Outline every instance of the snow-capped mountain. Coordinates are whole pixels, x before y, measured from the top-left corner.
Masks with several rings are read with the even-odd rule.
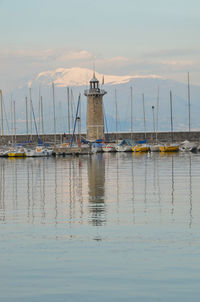
[[[76,86],[87,86],[90,79],[92,78],[93,74],[93,70],[90,69],[74,67],[75,68],[59,68],[55,70],[46,71],[42,72],[37,75],[36,79],[33,80],[33,83],[39,83],[43,85],[48,85],[52,83],[52,80],[57,87]],[[96,77],[98,78],[101,83],[103,76],[104,78],[104,83],[107,85],[116,85],[128,83],[131,79],[140,78],[160,78],[159,76],[155,75],[148,75],[144,76],[138,75],[128,75],[124,76],[110,75],[104,75],[97,72],[95,72]]]
[[[158,131],[166,131],[170,130],[170,116],[169,93],[172,89],[173,99],[174,130],[178,130],[183,131],[188,129],[188,117],[187,84],[167,79],[154,75],[139,76],[135,75],[118,76],[116,75],[105,75],[101,74],[96,71],[95,75],[101,84],[104,75],[104,83],[103,88],[108,92],[104,97],[104,108],[106,123],[106,131],[115,131],[116,127],[115,119],[116,115],[115,88],[117,92],[118,122],[118,131],[130,131],[130,86],[133,86],[133,125],[134,131],[144,131],[143,118],[142,93],[145,97],[146,128],[148,132],[153,130],[153,122],[152,105],[155,109],[155,116],[157,118],[156,105],[158,86],[160,92],[158,116]],[[52,95],[52,81],[55,85],[56,121],[57,133],[68,132],[68,122],[67,91],[66,87],[70,87],[70,110],[73,109],[73,116],[75,116],[76,106],[79,93],[81,93],[81,101],[82,114],[81,119],[83,132],[86,128],[86,98],[84,95],[84,91],[90,80],[93,76],[93,71],[89,69],[77,68],[60,68],[55,70],[41,72],[25,86],[12,91],[12,97],[16,102],[17,133],[25,133],[26,125],[25,120],[26,120],[25,97],[30,101],[30,86],[31,90],[32,100],[38,129],[40,129],[39,108],[39,96],[43,96],[44,114],[45,132],[49,133],[54,131]],[[200,109],[199,97],[200,93],[200,87],[196,86],[190,85],[191,93],[191,129],[200,129],[199,117]],[[7,115],[8,124],[12,124],[10,120],[11,115],[10,111],[10,95],[4,96],[5,108]],[[72,128],[72,118],[71,120],[71,130]]]

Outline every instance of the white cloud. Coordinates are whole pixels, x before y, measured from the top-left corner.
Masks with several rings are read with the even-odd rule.
[[[162,64],[166,65],[179,66],[191,66],[195,64],[196,64],[196,62],[192,60],[169,60],[165,61],[162,61]]]
[[[14,60],[21,59],[27,59],[27,58],[31,60],[45,60],[53,56],[55,56],[56,52],[55,51],[51,49],[41,50],[29,50],[19,49],[15,50],[5,49],[1,49],[0,51],[0,55],[1,59],[16,59]]]
[[[126,57],[120,56],[115,56],[117,57],[113,57],[111,58],[105,59],[105,61],[114,63],[118,62],[116,63],[124,63],[125,61],[125,63],[130,61],[130,59]]]
[[[82,50],[80,51],[72,51],[66,52],[59,57],[58,59],[61,60],[68,60],[66,61],[73,60],[89,60],[93,59],[93,54],[86,50]]]

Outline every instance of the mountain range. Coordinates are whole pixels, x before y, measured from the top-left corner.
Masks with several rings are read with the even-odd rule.
[[[170,89],[172,93],[174,130],[184,131],[188,129],[188,94],[187,83],[182,83],[155,75],[127,75],[123,76],[99,74],[96,70],[95,75],[99,81],[101,86],[107,93],[104,97],[105,127],[108,132],[116,131],[116,102],[117,104],[118,126],[118,131],[130,131],[131,124],[130,120],[131,116],[130,110],[131,106],[130,87],[133,87],[133,125],[134,131],[144,131],[144,121],[142,95],[144,94],[145,113],[146,121],[146,131],[152,131],[154,127],[153,120],[153,113],[155,118],[155,124],[158,117],[158,131],[166,131],[170,130],[170,99],[169,101]],[[70,120],[70,127],[72,132],[72,115],[75,116],[76,106],[79,93],[81,93],[81,109],[82,131],[86,131],[86,98],[83,91],[88,87],[89,81],[93,75],[93,70],[75,67],[73,68],[62,68],[41,72],[33,79],[28,82],[26,86],[14,89],[12,92],[4,96],[5,112],[7,128],[12,132],[11,128],[11,108],[10,101],[12,93],[12,98],[15,102],[17,126],[17,133],[25,133],[26,121],[25,97],[27,96],[30,100],[30,92],[32,97],[34,112],[36,119],[37,128],[41,131],[41,125],[39,117],[39,97],[43,96],[44,113],[45,133],[51,133],[54,131],[52,95],[52,82],[54,82],[55,88],[56,118],[56,128],[58,133],[68,132],[67,86],[70,88],[70,109],[73,108]],[[200,127],[199,117],[200,107],[199,97],[200,93],[200,86],[190,85],[191,97],[191,129],[198,130]],[[159,106],[157,112],[157,107],[158,89],[159,91]],[[35,127],[33,123],[33,131],[35,133]],[[104,83],[102,86],[102,79]]]

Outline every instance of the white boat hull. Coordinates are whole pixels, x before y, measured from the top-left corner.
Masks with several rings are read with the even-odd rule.
[[[153,152],[160,152],[160,146],[162,145],[151,145],[150,147],[150,151]]]
[[[53,151],[48,149],[38,148],[37,148],[33,150],[27,150],[25,153],[26,157],[47,157],[51,156]]]

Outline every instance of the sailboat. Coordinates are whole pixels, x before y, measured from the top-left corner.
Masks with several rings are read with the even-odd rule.
[[[42,147],[42,146],[38,146],[34,149],[27,149],[25,152],[25,156],[28,157],[48,157],[52,155],[53,151],[53,150],[45,148]]]
[[[12,147],[6,152],[5,156],[12,157],[25,157],[25,149],[22,147]],[[11,104],[12,124],[14,128],[14,133],[15,141],[16,143],[16,118],[15,105],[15,101],[11,102]]]
[[[118,143],[118,113],[117,98],[117,92],[115,88],[115,106],[116,120],[116,140],[115,151],[117,152],[121,151],[119,146]]]
[[[137,145],[132,147],[132,151],[135,152],[147,152],[151,149],[150,148],[148,144],[140,144],[142,145],[139,144]]]
[[[131,138],[130,140],[124,139],[121,141],[121,143],[116,146],[116,151],[119,152],[132,152],[132,148],[134,144],[133,139],[132,141],[133,131],[133,113],[132,115],[133,111],[133,96],[132,85],[130,88],[130,105],[131,109],[130,120]]]
[[[145,138],[144,143],[138,144],[132,147],[132,151],[135,152],[148,152],[150,150],[150,146],[146,143],[146,125],[145,110],[144,95],[143,93],[142,95],[143,111],[144,126],[144,130]]]
[[[175,152],[179,151],[179,145],[174,143],[168,143],[168,144],[160,146],[160,152]]]
[[[150,151],[153,152],[160,152],[160,148],[161,146],[158,142],[157,136],[158,128],[158,120],[159,104],[159,86],[158,89],[157,97],[156,112],[156,128],[155,125],[155,121],[154,110],[154,106],[152,106],[153,120],[153,125],[155,136],[155,141],[150,147]]]
[[[160,151],[163,152],[175,152],[179,151],[179,145],[175,143],[173,143],[173,123],[172,108],[172,93],[170,90],[170,105],[171,121],[171,140],[172,142],[165,145],[160,146]]]
[[[25,149],[24,152],[24,156],[27,157],[47,157],[52,155],[53,151],[54,150],[45,147],[41,145],[39,145],[34,148]],[[35,126],[35,130],[38,138],[38,144],[40,144],[42,143],[39,137],[38,128],[37,126],[35,114],[33,106],[32,99],[30,104],[31,108],[31,112],[33,116]],[[43,113],[43,107],[42,96],[40,96],[40,100],[39,105],[40,109],[39,107],[39,114],[41,114],[42,124],[42,131],[44,135],[44,130]],[[54,91],[53,92],[54,94]]]
[[[116,148],[115,144],[111,143],[107,143],[109,144],[103,144],[102,149],[103,152],[116,152]]]
[[[191,152],[195,152],[199,151],[199,147],[197,143],[193,142],[188,142],[190,141],[187,140],[183,141],[180,145],[180,151],[189,152],[187,151]],[[191,121],[190,104],[190,85],[189,72],[188,72],[187,76],[188,82],[188,86],[187,84],[188,88],[188,138],[190,135],[191,125]]]
[[[26,152],[25,154],[26,150],[24,148],[14,149],[16,148],[12,148],[8,151],[7,156],[10,157],[26,157]]]

